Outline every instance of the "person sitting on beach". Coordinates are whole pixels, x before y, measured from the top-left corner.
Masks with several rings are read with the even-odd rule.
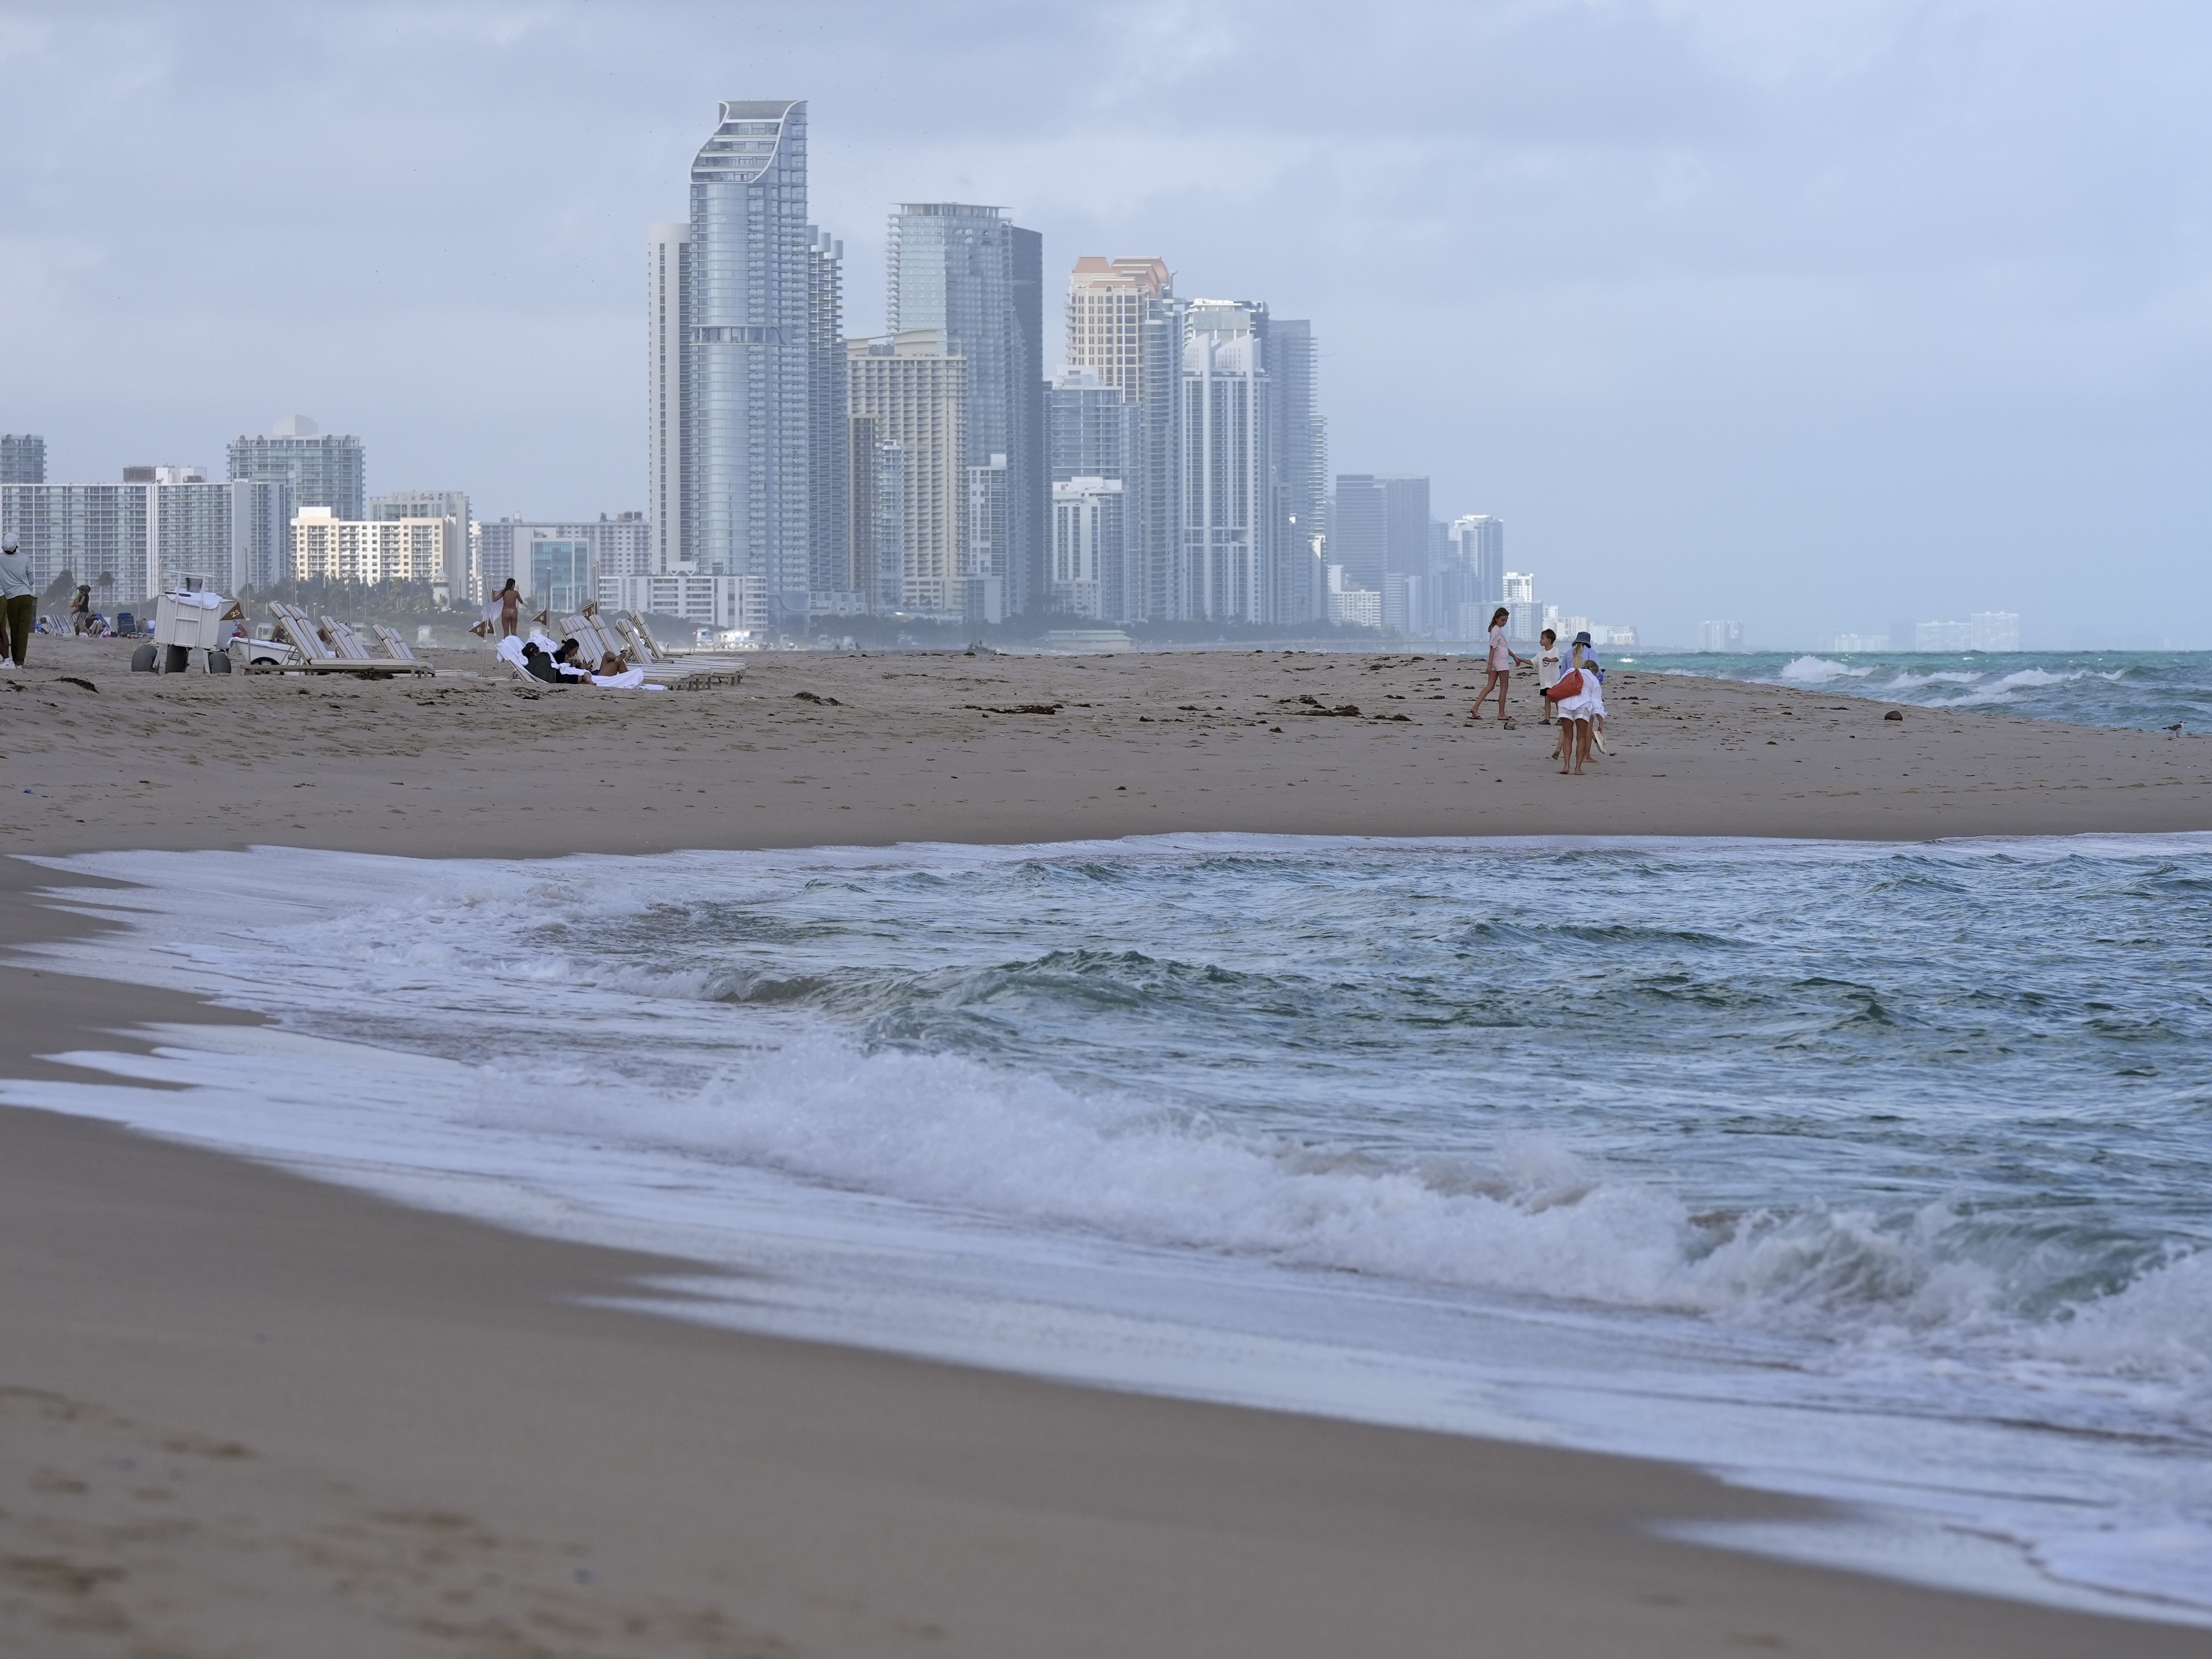
[[[522,648],[525,672],[535,678],[554,685],[566,685],[569,681],[559,670],[553,658],[535,642],[524,643]]]
[[[1486,681],[1470,713],[1470,719],[1482,720],[1481,708],[1494,685],[1498,691],[1498,720],[1502,723],[1508,721],[1506,708],[1511,667],[1516,663],[1523,666],[1530,665],[1529,660],[1512,652],[1507,641],[1505,627],[1511,613],[1502,605],[1494,611],[1489,629]]]
[[[582,659],[580,643],[574,636],[563,639],[554,655],[555,665],[561,672],[573,678],[588,679],[592,672],[592,667]]]

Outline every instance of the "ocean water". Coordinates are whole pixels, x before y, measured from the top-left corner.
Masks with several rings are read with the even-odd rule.
[[[272,1017],[268,1028],[173,1027],[157,1055],[80,1054],[103,1081],[0,1083],[0,1102],[94,1115],[544,1233],[669,1250],[703,1269],[639,1297],[674,1314],[1120,1386],[1688,1460],[1741,1483],[1840,1499],[1846,1520],[1698,1535],[2031,1597],[2212,1622],[2212,836],[1885,845],[1679,841],[1414,842],[1202,836],[1032,848],[935,847],[447,863],[301,851],[103,854],[50,863],[144,885],[71,898],[119,926],[41,953],[80,971],[193,988]]]
[[[1645,670],[1775,684],[1930,708],[1948,708],[2087,725],[2160,732],[2179,724],[2186,732],[2212,736],[2212,653],[2057,653],[1665,654],[1631,653],[1616,659]]]

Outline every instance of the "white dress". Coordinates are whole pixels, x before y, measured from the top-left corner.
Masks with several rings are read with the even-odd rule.
[[[1595,671],[1587,666],[1582,670],[1582,686],[1577,693],[1559,702],[1553,709],[1555,718],[1579,720],[1603,717],[1606,713],[1603,702],[1601,684]]]

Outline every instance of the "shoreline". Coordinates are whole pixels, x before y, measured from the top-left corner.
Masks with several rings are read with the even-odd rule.
[[[0,1110],[0,1318],[12,1334],[0,1366],[4,1468],[32,1501],[0,1506],[0,1623],[54,1655],[112,1650],[92,1631],[187,1649],[264,1641],[284,1651],[457,1651],[531,1629],[568,1629],[579,1652],[1703,1654],[1749,1644],[1820,1653],[2163,1654],[2199,1650],[2202,1631],[2158,1618],[2108,1618],[1802,1564],[1661,1536],[1661,1527],[1799,1519],[1838,1511],[1728,1486],[1687,1467],[1098,1389],[726,1329],[604,1304],[698,1265],[510,1232],[91,1121]],[[521,717],[507,735],[544,775],[566,768],[559,811],[516,790],[501,811],[450,733],[398,755],[407,728],[368,719],[392,686],[280,688],[319,720],[351,722],[252,752],[257,789],[192,776],[209,763],[134,732],[129,714],[271,725],[266,702],[175,685],[92,733],[187,809],[157,825],[128,802],[65,828],[43,803],[11,849],[63,854],[123,846],[340,845],[349,851],[537,857],[661,849],[659,825],[594,809],[592,791],[659,778],[672,792],[672,751],[714,734],[651,727],[618,708],[553,712],[485,686],[467,713]],[[874,759],[910,730],[936,768],[886,767],[875,788],[799,795],[779,763],[762,823],[730,824],[713,844],[825,845],[927,840],[994,843],[1228,827],[1206,820],[1270,808],[1285,830],[1352,816],[1338,805],[1287,812],[1231,750],[1255,740],[1254,721],[1134,733],[1138,704],[1094,735],[1124,749],[1141,740],[1155,782],[1177,747],[1197,746],[1231,778],[1222,803],[1200,784],[1106,812],[1074,801],[1013,803],[1024,761],[1082,777],[1053,732],[946,729],[934,708],[868,725],[758,688],[717,711],[752,721],[718,753],[808,742],[817,774],[836,756]],[[80,1045],[75,1033],[250,1018],[197,998],[0,966],[7,1075],[78,1075],[34,1057]],[[1406,734],[1333,719],[1281,734],[1355,771],[1358,817],[1332,833],[1419,835],[1455,787],[1382,745]],[[2150,745],[2138,798],[2081,785],[2095,811],[2041,812],[2017,833],[2212,828],[2212,787]],[[87,880],[0,860],[0,948],[96,925],[28,896]],[[33,791],[74,787],[51,738],[86,732],[82,704],[58,706],[71,725],[11,728],[1,777],[35,769]],[[1907,803],[1886,832],[1984,812]],[[1648,812],[1608,828],[1546,823],[1524,834],[1651,834]],[[280,793],[303,781],[335,799],[299,811]],[[391,825],[391,797],[372,792],[428,784]],[[588,742],[582,769],[546,744]],[[950,771],[972,756],[993,763],[980,778]]]
[[[719,1328],[608,1304],[667,1297],[647,1281],[700,1274],[699,1264],[505,1231],[83,1119],[0,1110],[0,1313],[12,1335],[0,1389],[10,1474],[30,1474],[38,1501],[0,1513],[0,1554],[70,1566],[72,1576],[0,1574],[0,1630],[47,1634],[88,1620],[168,1641],[276,1639],[297,1650],[383,1652],[395,1619],[431,1652],[447,1626],[485,1632],[550,1620],[600,1634],[623,1654],[968,1651],[988,1654],[1204,1651],[1463,1653],[1470,1629],[1515,1651],[1689,1654],[1749,1644],[1842,1653],[2179,1654],[2202,1648],[2201,1628],[1975,1595],[1668,1537],[1662,1531],[1821,1517],[1832,1506],[1739,1488],[1680,1465],[1105,1390]],[[0,1042],[8,1074],[75,1075],[34,1055],[148,1022],[252,1021],[179,993],[1,966],[0,1000],[26,1014]],[[0,940],[11,948],[98,923],[32,900],[52,874],[13,859],[0,878]]]

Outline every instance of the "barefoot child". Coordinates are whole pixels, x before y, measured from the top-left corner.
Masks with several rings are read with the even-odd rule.
[[[1540,638],[1540,651],[1535,660],[1540,695],[1556,684],[1563,672],[1561,657],[1556,630],[1547,627],[1542,630]],[[1545,710],[1540,724],[1553,725],[1550,704],[1547,700],[1541,705]]]
[[[1507,641],[1505,626],[1510,612],[1502,605],[1494,611],[1489,630],[1486,678],[1470,713],[1470,719],[1481,720],[1481,708],[1494,685],[1497,690],[1499,722],[1507,720],[1506,704],[1511,668],[1516,662],[1527,667],[1530,660],[1512,652]]]

